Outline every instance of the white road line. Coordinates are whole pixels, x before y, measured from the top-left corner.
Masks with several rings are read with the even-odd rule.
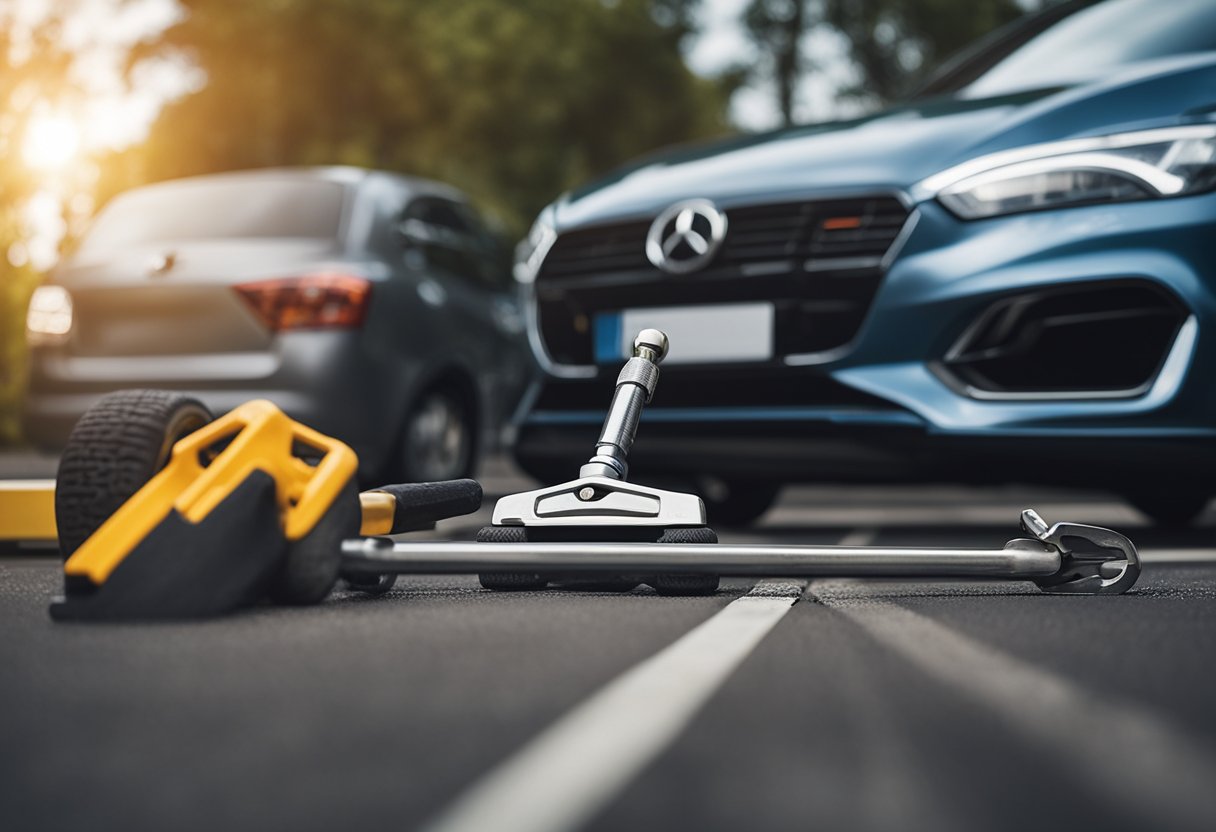
[[[430,832],[477,832],[493,828],[497,832],[557,832],[577,828],[596,814],[682,733],[697,713],[753,649],[801,597],[806,581],[760,581],[749,594],[740,598],[654,656],[633,667],[563,717],[470,788],[427,827]]]
[[[1023,734],[1050,748],[1057,757],[1070,762],[1071,776],[1088,781],[1088,785],[1107,802],[1139,814],[1149,828],[1171,827],[1209,829],[1216,812],[1216,755],[1172,724],[1131,703],[1117,701],[1104,691],[1087,689],[1049,671],[1024,662],[895,603],[876,597],[861,583],[846,580],[818,581],[808,595],[845,614],[876,640],[938,680],[988,706]],[[873,591],[887,593],[893,588],[888,583]]]

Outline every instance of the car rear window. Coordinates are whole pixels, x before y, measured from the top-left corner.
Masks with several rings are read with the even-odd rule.
[[[279,179],[258,177],[240,180],[202,180],[159,185],[133,191],[117,197],[101,212],[81,243],[81,253],[95,253],[138,244],[182,240],[239,238],[335,238],[339,233],[345,188],[342,184],[320,179]]]

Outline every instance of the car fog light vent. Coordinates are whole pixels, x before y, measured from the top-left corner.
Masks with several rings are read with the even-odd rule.
[[[981,312],[936,368],[948,381],[976,398],[1079,397],[1129,397],[1145,393],[1163,365],[1188,315],[1178,300],[1163,290],[1144,281],[1124,281],[1023,294],[998,301]]]

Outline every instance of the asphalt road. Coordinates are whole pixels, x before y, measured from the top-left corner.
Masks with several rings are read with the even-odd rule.
[[[827,580],[809,583],[730,580],[714,598],[669,599],[643,589],[622,595],[560,591],[503,595],[482,590],[471,577],[412,579],[380,600],[339,593],[317,609],[265,609],[204,623],[89,626],[51,624],[45,606],[59,584],[55,559],[30,554],[0,558],[0,824],[6,829],[466,829],[1216,829],[1216,513],[1197,529],[1175,535],[1148,528],[1133,510],[1096,496],[961,489],[793,488],[757,530],[722,535],[729,541],[997,546],[1016,534],[1018,510],[1032,503],[1048,518],[1113,526],[1132,537],[1149,559],[1141,584],[1127,597],[1045,597],[1028,584]],[[466,539],[488,518],[482,515],[442,524],[438,535]],[[526,485],[499,467],[485,479],[492,497]]]

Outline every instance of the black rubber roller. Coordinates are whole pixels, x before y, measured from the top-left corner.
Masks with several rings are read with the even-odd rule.
[[[633,575],[615,575],[512,573],[505,572],[479,574],[480,585],[488,589],[503,591],[524,591],[545,589],[552,582],[568,588],[586,591],[627,592],[642,583],[650,585],[662,596],[692,596],[713,594],[719,588],[719,577],[715,575],[685,574]],[[476,541],[494,543],[555,542],[586,539],[604,541],[715,544],[719,541],[714,531],[706,527],[651,529],[643,527],[589,527],[580,529],[566,528],[528,528],[517,526],[487,526],[479,531]]]
[[[548,578],[536,573],[484,573],[479,575],[479,581],[484,588],[499,591],[521,591],[538,590],[546,588],[549,582]],[[527,543],[527,530],[520,526],[487,526],[479,530],[476,542],[501,543]]]
[[[631,591],[642,583],[641,577],[608,575],[519,573],[482,573],[478,579],[484,588],[500,591],[532,591],[544,589],[551,583],[558,584],[563,588],[589,592],[614,592],[619,593]],[[531,529],[532,535],[526,527],[516,526],[489,526],[481,529],[477,538],[477,542],[518,543],[542,541],[559,542],[563,540],[578,539],[579,535],[563,534],[564,529]]]
[[[718,591],[720,580],[718,575],[682,574],[661,574],[649,578],[645,581],[661,595],[670,596],[695,596],[710,595]],[[689,528],[668,528],[657,542],[662,543],[707,544],[717,544],[718,540],[716,533],[708,527],[693,527]]]

